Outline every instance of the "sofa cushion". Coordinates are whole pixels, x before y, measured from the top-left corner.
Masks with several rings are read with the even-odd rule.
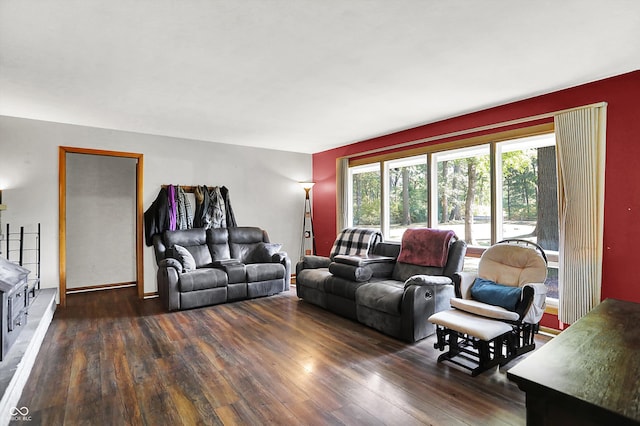
[[[283,265],[279,263],[262,263],[258,264],[249,264],[245,265],[247,282],[254,282],[271,280],[278,279],[284,279],[285,275],[285,269]]]
[[[242,244],[264,242],[269,242],[265,234],[265,231],[258,227],[235,227],[233,228],[228,228],[229,236],[229,243],[235,243]]]
[[[196,262],[194,258],[188,250],[181,245],[175,244],[173,247],[174,252],[173,253],[174,258],[180,262],[183,268],[183,272],[187,272],[192,271],[196,269]]]
[[[396,262],[395,266],[393,270],[392,277],[395,280],[401,281],[403,282],[415,275],[443,275],[443,268],[435,267],[422,266],[400,262]]]
[[[356,294],[356,304],[364,306],[374,310],[397,316],[401,314],[400,310],[402,298],[404,291],[404,283],[393,280],[386,280],[384,281],[376,282],[364,284],[357,289]]]
[[[243,263],[251,263],[247,260],[259,243],[268,242],[265,232],[261,228],[255,227],[237,227],[228,229],[229,235],[229,245],[231,257],[238,259]]]
[[[355,301],[356,297],[356,290],[367,282],[359,282],[335,276],[331,276],[325,283],[325,293],[337,296],[354,301]]]
[[[192,255],[195,261],[197,268],[205,267],[211,264],[212,260],[210,252],[206,244],[205,245],[193,246],[189,247],[185,247]]]
[[[171,247],[177,244],[185,247],[206,244],[206,231],[202,228],[192,228],[194,229],[171,231],[165,231],[163,236],[164,242],[166,247]]]
[[[172,257],[179,260],[173,248],[176,244],[187,249],[195,260],[196,266],[199,268],[211,264],[211,255],[206,244],[207,239],[205,230],[201,228],[194,228],[194,229],[171,231],[165,231],[163,237],[165,245],[169,250],[166,257]]]
[[[187,292],[220,287],[226,287],[228,282],[226,273],[221,270],[213,268],[202,268],[194,271],[185,273],[180,275],[179,288],[180,292]]]
[[[247,253],[245,261],[248,263],[270,263],[272,260],[272,256],[280,251],[282,244],[274,243],[269,243],[261,242],[256,244],[251,252]]]
[[[249,262],[250,255],[257,247],[259,243],[234,243],[230,242],[229,245],[232,258],[238,259],[242,263],[248,264]]]
[[[228,242],[229,238],[228,228],[211,228],[206,231],[206,242],[213,260],[222,260],[231,258]]]

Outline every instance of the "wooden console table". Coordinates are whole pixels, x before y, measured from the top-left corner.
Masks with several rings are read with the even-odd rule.
[[[640,425],[640,304],[612,299],[607,299],[578,321],[507,372],[508,378],[516,383],[526,394],[527,425]]]

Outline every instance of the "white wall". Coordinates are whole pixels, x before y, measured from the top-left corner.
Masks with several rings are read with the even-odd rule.
[[[257,226],[267,230],[272,241],[282,243],[294,263],[299,256],[304,194],[296,182],[310,179],[312,171],[312,155],[245,147],[86,127],[0,116],[0,187],[4,187],[3,202],[9,207],[2,215],[3,224],[9,222],[14,226],[42,224],[42,287],[59,287],[58,222],[58,146],[67,146],[139,153],[144,154],[144,209],[148,208],[155,198],[162,184],[227,186],[231,202],[239,226]],[[152,248],[145,247],[145,293],[156,292],[156,268]]]

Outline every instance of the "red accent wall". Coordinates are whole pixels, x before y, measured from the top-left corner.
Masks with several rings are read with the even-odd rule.
[[[477,127],[604,101],[608,103],[607,122],[603,274],[602,299],[611,298],[640,302],[640,278],[638,274],[637,264],[640,260],[640,106],[640,70],[629,73],[477,112],[348,145],[313,155],[313,178],[316,183],[313,189],[314,221],[318,254],[328,255],[336,234],[336,160],[343,156],[361,153],[373,149]]]

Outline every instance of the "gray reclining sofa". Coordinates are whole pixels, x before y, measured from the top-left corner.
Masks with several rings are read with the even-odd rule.
[[[286,253],[280,251],[281,244],[270,244],[267,232],[257,227],[235,227],[210,229],[198,228],[165,232],[153,236],[153,244],[158,267],[157,276],[158,294],[164,306],[168,311],[186,309],[275,294],[290,289],[291,262]]]
[[[319,256],[306,256],[296,266],[296,291],[299,298],[366,325],[388,335],[407,342],[414,342],[435,333],[435,325],[427,320],[432,314],[450,308],[450,300],[454,295],[453,274],[462,270],[467,245],[463,240],[455,240],[450,244],[446,265],[442,267],[429,267],[397,262],[401,247],[400,243],[381,242],[372,247],[367,256],[338,255],[332,258]]]

